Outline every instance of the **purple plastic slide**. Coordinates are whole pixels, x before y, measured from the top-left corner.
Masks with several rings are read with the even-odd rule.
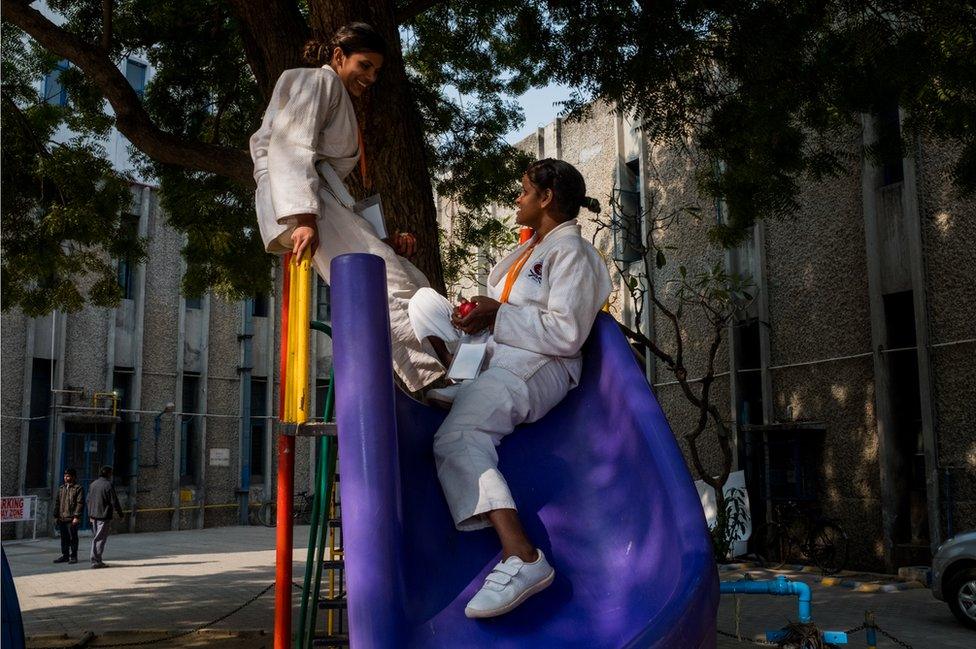
[[[340,256],[332,264],[333,335],[339,438],[339,461],[351,647],[357,649],[420,647],[570,648],[639,647],[698,649],[714,647],[719,585],[701,504],[673,435],[622,334],[611,318],[601,313],[585,347],[582,384],[544,418],[509,435],[499,449],[500,467],[509,483],[528,534],[541,547],[556,569],[555,584],[506,616],[484,621],[467,620],[462,611],[500,555],[494,531],[456,532],[436,477],[431,446],[444,413],[418,403],[394,388],[384,266],[380,257],[358,254]]]

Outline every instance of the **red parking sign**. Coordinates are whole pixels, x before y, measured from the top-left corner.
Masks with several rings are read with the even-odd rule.
[[[26,498],[22,496],[4,497],[0,500],[0,518],[3,522],[12,521],[20,521],[31,520],[30,512],[26,506]]]

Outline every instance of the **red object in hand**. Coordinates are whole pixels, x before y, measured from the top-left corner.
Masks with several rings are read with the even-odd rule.
[[[470,301],[465,300],[458,306],[460,318],[464,318],[473,311],[476,305],[475,303]]]

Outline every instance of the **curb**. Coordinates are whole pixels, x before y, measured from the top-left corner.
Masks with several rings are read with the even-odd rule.
[[[835,577],[826,577],[821,579],[819,583],[824,586],[836,586],[862,593],[887,593],[926,588],[926,586],[919,581],[897,582],[892,582],[883,584],[857,581]]]
[[[854,592],[870,594],[883,593],[889,593],[928,588],[925,584],[917,580],[897,581],[893,579],[883,583],[856,580],[841,576],[819,577],[813,583],[828,587],[840,587]],[[754,562],[744,562],[746,563],[719,564],[719,572],[733,572],[752,569],[762,569],[777,572],[796,572],[804,574],[811,574],[821,572],[816,567],[803,565],[782,565],[775,569],[760,566]],[[884,580],[886,576],[878,576]]]

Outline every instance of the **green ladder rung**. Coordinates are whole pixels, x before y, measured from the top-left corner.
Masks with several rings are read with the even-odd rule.
[[[343,646],[349,646],[349,638],[348,634],[333,634],[335,635],[316,637],[313,640],[312,645],[318,647]]]

